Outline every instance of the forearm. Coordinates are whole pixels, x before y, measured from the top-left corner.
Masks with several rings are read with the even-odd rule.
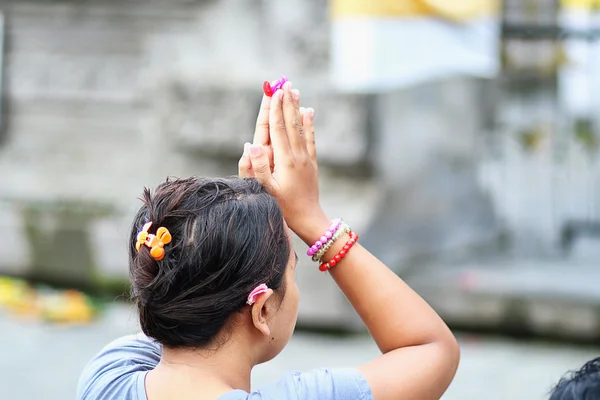
[[[380,350],[384,353],[400,348],[419,345],[448,340],[454,341],[454,337],[446,325],[432,308],[400,278],[363,247],[356,244],[341,263],[330,270],[332,276],[361,318],[372,335]]]
[[[455,339],[446,325],[433,309],[416,293],[392,271],[363,247],[357,243],[348,253],[341,263],[330,269],[331,275],[366,325],[380,349],[384,353],[404,347],[447,341],[454,345]],[[320,217],[317,223],[312,224],[313,228],[300,233],[305,242],[310,243],[328,223],[328,219]],[[326,254],[323,259],[327,261],[337,254],[349,238],[345,236],[337,241]]]

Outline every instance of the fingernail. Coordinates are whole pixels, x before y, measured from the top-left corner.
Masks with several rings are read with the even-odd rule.
[[[298,101],[300,96],[300,93],[298,89],[294,89],[291,91],[293,99],[296,101]]]
[[[247,141],[244,145],[244,155],[248,155],[249,153],[250,148],[251,144],[248,142]]]
[[[252,146],[251,144],[250,151],[251,155],[257,157],[255,156],[260,156],[263,152],[262,146],[260,145],[253,144]]]
[[[314,109],[312,108],[307,108],[306,111],[308,113],[308,117],[310,121],[313,121],[314,119]]]
[[[284,91],[282,90],[278,90],[277,93],[278,99],[281,100],[282,100],[284,95]]]
[[[300,107],[299,110],[301,114],[304,114],[306,112],[306,108],[304,107]]]
[[[288,81],[283,85],[283,89],[286,90],[290,90],[292,86],[292,82]]]

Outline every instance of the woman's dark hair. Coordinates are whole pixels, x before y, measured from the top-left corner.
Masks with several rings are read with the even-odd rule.
[[[224,327],[232,315],[245,307],[248,295],[257,285],[265,283],[283,297],[285,290],[283,278],[291,249],[282,213],[275,199],[254,179],[224,179],[190,178],[165,180],[152,194],[146,187],[143,196],[143,205],[134,219],[129,241],[130,274],[132,286],[132,295],[138,307],[141,326],[144,333],[167,347],[178,348],[182,347],[197,348],[210,344]],[[151,257],[149,247],[141,246],[139,253],[135,247],[137,235],[150,220],[152,225],[148,233],[155,233],[159,227],[166,227],[172,235],[172,242],[166,245],[164,259],[157,261]]]
[[[562,379],[553,390],[549,400],[593,400],[600,399],[600,357],[586,363],[580,370],[570,373],[568,377]]]

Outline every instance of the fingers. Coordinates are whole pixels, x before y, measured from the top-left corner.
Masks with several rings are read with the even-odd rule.
[[[286,131],[286,124],[284,120],[283,107],[282,98],[283,100],[284,90],[278,90],[273,95],[271,99],[269,114],[269,124],[270,138],[273,149],[273,156],[275,164],[288,165],[293,159],[287,132]]]
[[[253,142],[255,144],[268,145],[270,144],[269,131],[269,114],[271,102],[271,98],[265,95],[263,95],[257,119],[255,132]]]
[[[273,148],[270,144],[269,146],[264,147],[264,149],[267,153],[268,158],[269,160],[271,172],[275,171],[274,170],[274,163],[273,152]]]
[[[254,172],[252,167],[252,163],[250,153],[250,143],[245,143],[243,153],[238,163],[238,176],[241,178],[255,178]],[[271,173],[274,171],[274,167],[273,154],[272,146],[263,146],[263,149],[266,153],[269,161],[269,165]]]
[[[274,194],[273,190],[275,189],[276,183],[272,174],[269,162],[269,158],[264,146],[254,144],[250,146],[250,158],[255,178],[272,194]]]
[[[290,89],[292,88],[291,82],[287,82],[283,87],[284,94],[283,101],[283,112],[287,134],[291,150],[296,155],[300,155],[305,154],[305,144],[302,131],[302,121],[299,109],[299,91]]]
[[[306,148],[309,155],[312,160],[316,161],[317,157],[316,142],[315,138],[314,121],[314,109],[310,108],[307,108],[302,115],[304,131],[304,137],[306,144]]]
[[[238,176],[241,178],[253,178],[254,174],[252,170],[252,164],[250,156],[250,143],[244,143],[244,151],[239,161],[238,166]]]

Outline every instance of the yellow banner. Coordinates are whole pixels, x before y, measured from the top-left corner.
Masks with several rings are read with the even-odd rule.
[[[560,0],[561,6],[568,9],[591,10],[600,8],[600,0]]]
[[[499,0],[330,0],[332,18],[357,17],[440,17],[458,21],[464,21],[484,15],[498,14],[499,6]]]
[[[346,17],[353,17],[357,16],[362,17],[378,16],[385,17],[413,16],[430,15],[429,10],[421,1],[415,0],[331,0],[331,12],[333,18]]]

